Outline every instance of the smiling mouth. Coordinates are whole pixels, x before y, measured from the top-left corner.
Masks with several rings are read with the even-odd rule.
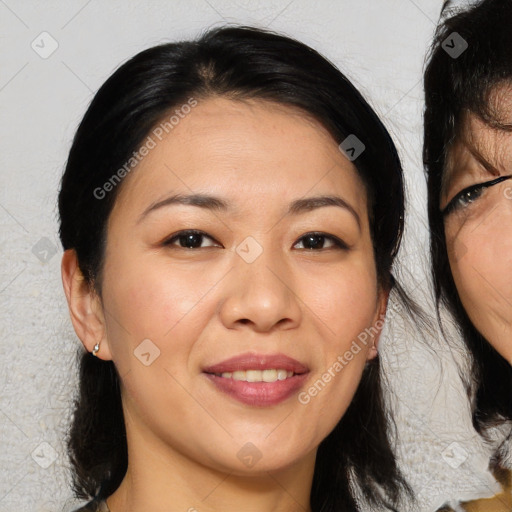
[[[294,359],[283,354],[264,355],[249,353],[245,353],[208,367],[203,368],[203,373],[214,387],[218,391],[241,403],[254,407],[271,407],[285,401],[298,392],[307,381],[310,371],[307,366]]]
[[[215,376],[237,381],[252,382],[250,383],[261,382],[272,383],[278,381],[282,381],[294,376],[294,372],[284,369],[270,369],[260,370],[254,369],[252,370],[240,370],[232,372],[214,373]]]

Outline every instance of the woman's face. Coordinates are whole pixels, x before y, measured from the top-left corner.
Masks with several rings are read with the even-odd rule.
[[[468,115],[465,141],[457,144],[451,152],[440,206],[447,209],[444,216],[446,239],[450,264],[456,286],[463,305],[475,327],[508,362],[512,363],[512,178],[512,134],[491,128],[474,115]],[[508,105],[512,104],[512,96],[509,91]],[[507,111],[512,115],[512,107]]]
[[[113,359],[120,374],[129,445],[192,460],[209,467],[241,474],[287,467],[303,459],[313,464],[315,450],[344,414],[356,390],[367,358],[375,356],[370,336],[361,336],[384,312],[386,296],[379,292],[368,219],[365,189],[352,163],[346,159],[324,128],[295,110],[259,101],[238,102],[217,98],[200,101],[143,159],[125,181],[109,220],[102,290],[105,337],[98,356]]]

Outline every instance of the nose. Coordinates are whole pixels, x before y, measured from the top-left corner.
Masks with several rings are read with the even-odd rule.
[[[302,313],[301,302],[294,288],[292,273],[286,264],[268,251],[264,250],[262,254],[252,263],[248,263],[236,254],[233,269],[228,273],[229,279],[225,288],[225,296],[220,308],[220,315],[222,323],[228,328],[233,329],[248,328],[258,332],[292,329],[300,325]]]

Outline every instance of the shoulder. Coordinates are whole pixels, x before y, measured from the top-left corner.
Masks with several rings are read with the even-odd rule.
[[[508,512],[512,510],[512,472],[508,469],[501,468],[494,471],[495,476],[502,487],[502,492],[491,498],[478,500],[465,503],[463,505],[464,510],[468,512]]]
[[[512,511],[512,471],[504,468],[498,468],[494,470],[495,477],[502,487],[502,492],[493,497],[475,500],[461,503],[458,509],[468,512],[508,512]],[[443,507],[436,512],[453,512],[454,509],[447,507]]]

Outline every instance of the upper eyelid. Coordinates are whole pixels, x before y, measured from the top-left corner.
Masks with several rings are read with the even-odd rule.
[[[451,212],[455,207],[456,201],[466,193],[470,191],[477,190],[480,188],[488,188],[495,185],[512,178],[512,175],[505,176],[500,176],[491,180],[480,183],[477,183],[464,188],[455,195],[447,204],[441,211],[441,215],[445,215]]]
[[[184,230],[180,230],[164,239],[164,243],[175,239],[186,234],[192,234],[201,235],[212,240],[217,242],[217,240],[212,236],[205,232],[201,230],[193,229],[182,229]]]

